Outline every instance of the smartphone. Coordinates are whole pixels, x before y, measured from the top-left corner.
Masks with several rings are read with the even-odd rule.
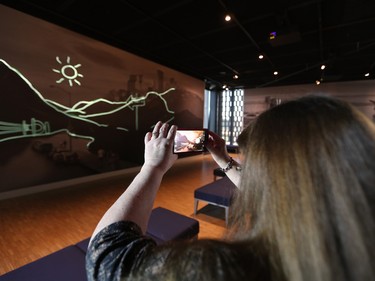
[[[178,129],[174,140],[174,145],[173,152],[179,154],[179,153],[196,152],[203,152],[205,149],[205,144],[208,137],[207,129]]]

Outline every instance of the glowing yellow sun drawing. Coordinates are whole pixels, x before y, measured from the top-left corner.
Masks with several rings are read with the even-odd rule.
[[[82,65],[80,64],[72,65],[70,62],[70,57],[68,56],[66,60],[66,64],[62,66],[60,70],[58,69],[53,69],[54,72],[62,74],[63,77],[55,82],[59,84],[62,83],[66,78],[68,81],[71,88],[73,85],[73,81],[80,86],[82,84],[75,78],[79,77],[83,77],[83,75],[79,73],[78,73],[77,69]],[[63,64],[58,56],[57,55],[56,60],[61,66]]]

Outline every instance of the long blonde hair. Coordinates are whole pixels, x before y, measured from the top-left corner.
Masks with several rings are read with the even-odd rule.
[[[236,239],[250,239],[259,238],[266,242],[271,258],[287,280],[375,280],[375,226],[374,217],[375,199],[375,127],[371,120],[347,103],[331,98],[319,96],[309,96],[282,104],[263,113],[241,135],[238,141],[245,159],[239,194],[233,204],[233,224],[230,236]]]

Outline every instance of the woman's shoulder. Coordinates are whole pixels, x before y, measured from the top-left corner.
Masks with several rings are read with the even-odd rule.
[[[213,280],[217,281],[226,280],[261,280],[263,281],[272,280],[273,271],[265,250],[259,245],[250,241],[232,242],[220,240],[204,239],[194,241],[171,243],[155,248],[155,252],[149,257],[149,261],[145,263],[142,272],[147,274],[150,268],[153,268],[152,275],[156,273],[163,279],[178,280]],[[155,267],[147,267],[147,264],[152,265],[156,260],[160,260],[162,256],[163,266],[159,266],[157,271]]]

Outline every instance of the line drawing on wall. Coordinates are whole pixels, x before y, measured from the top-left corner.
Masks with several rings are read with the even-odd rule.
[[[79,77],[83,78],[83,75],[79,73],[77,69],[82,66],[80,65],[82,64],[77,64],[75,65],[71,64],[69,55],[68,57],[67,55],[66,64],[63,64],[58,56],[56,56],[56,61],[61,65],[63,65],[59,71],[59,69],[52,69],[53,71],[62,75],[63,77],[56,81],[57,85],[58,84],[62,83],[66,78],[71,88],[73,85],[73,80],[77,85],[81,86],[81,84],[79,80],[76,79]]]
[[[4,60],[0,58],[0,61],[19,76],[30,88],[33,92],[44,104],[58,112],[70,118],[75,119],[92,124],[99,127],[107,127],[110,125],[92,120],[95,118],[103,116],[110,115],[125,109],[129,109],[134,112],[134,117],[136,125],[135,128],[137,130],[139,126],[138,108],[147,106],[146,100],[152,96],[156,96],[162,103],[166,112],[173,115],[167,122],[173,120],[175,112],[169,108],[168,104],[164,96],[176,88],[171,88],[161,93],[154,91],[149,91],[143,96],[131,95],[124,101],[111,101],[107,99],[100,98],[90,101],[80,101],[69,107],[52,100],[44,98],[43,96],[22,73],[10,65]],[[0,143],[6,141],[23,138],[37,137],[54,135],[65,131],[69,136],[89,140],[87,146],[95,141],[95,137],[91,135],[86,135],[74,133],[67,128],[53,130],[53,124],[48,120],[38,120],[32,116],[30,121],[24,120],[20,123],[11,122],[10,120],[0,120]],[[110,110],[92,113],[88,113],[88,109],[92,109],[96,104],[104,104],[112,106]],[[115,129],[122,131],[129,131],[129,129],[124,127],[116,126]],[[70,59],[68,56],[67,63],[70,63]],[[76,76],[81,76],[77,74]]]

